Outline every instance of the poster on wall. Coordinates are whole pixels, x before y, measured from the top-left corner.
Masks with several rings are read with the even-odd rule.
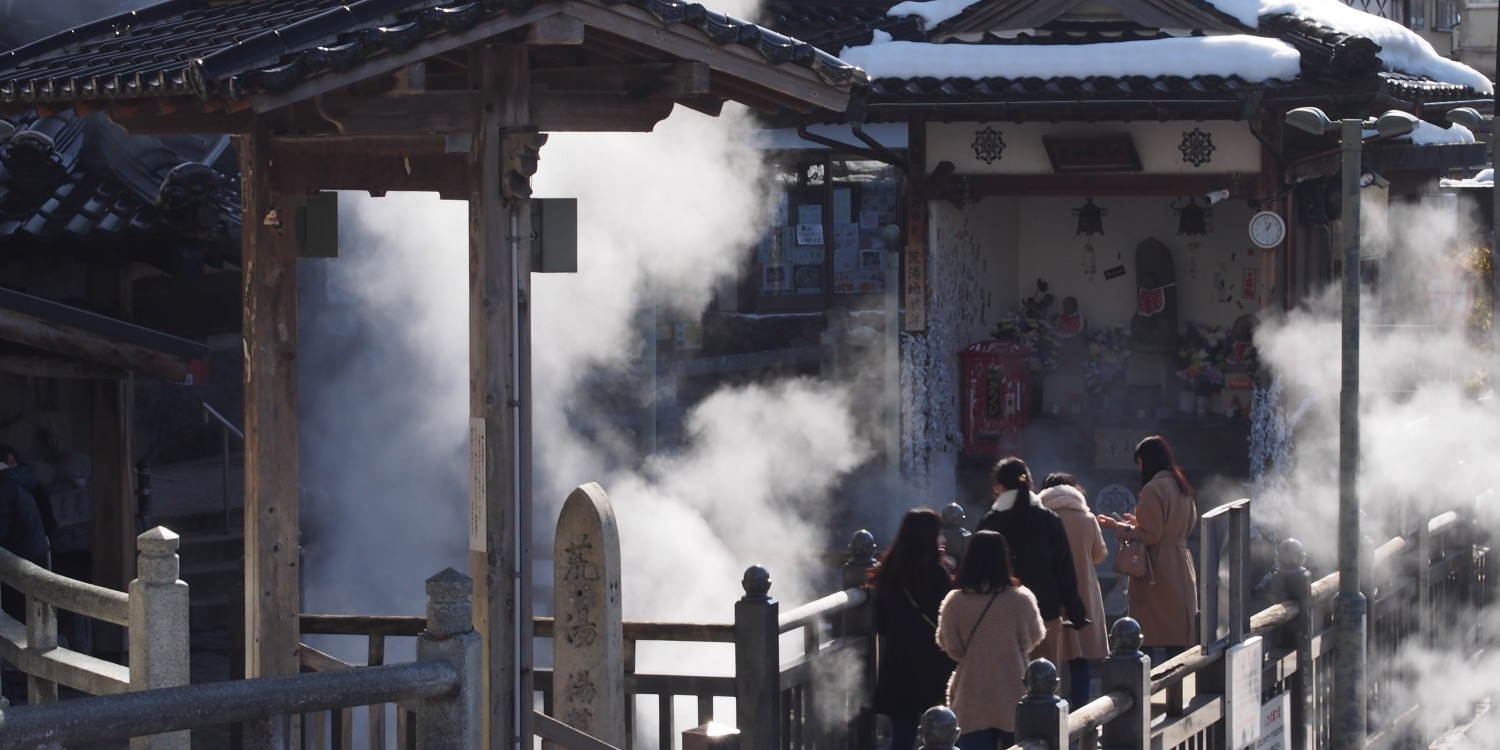
[[[762,289],[766,292],[787,292],[791,290],[791,268],[789,264],[781,263],[773,263],[764,265],[763,272],[763,282]]]
[[[798,265],[793,268],[792,276],[793,280],[792,284],[794,293],[821,293],[823,289],[823,268],[819,265]]]
[[[1244,268],[1242,275],[1241,293],[1240,295],[1242,300],[1253,300],[1257,298],[1258,294],[1257,269],[1253,268]]]

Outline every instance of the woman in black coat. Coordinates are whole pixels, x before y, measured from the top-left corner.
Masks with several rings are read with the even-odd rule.
[[[874,574],[873,600],[879,645],[873,709],[890,717],[892,726],[892,750],[911,750],[915,747],[920,716],[930,707],[946,704],[946,686],[955,664],[936,644],[936,623],[940,604],[953,586],[950,573],[942,562],[942,518],[932,509],[918,508],[906,512],[896,537]]]

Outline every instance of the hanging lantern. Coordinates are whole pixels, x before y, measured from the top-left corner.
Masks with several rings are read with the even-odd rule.
[[[1077,219],[1077,229],[1076,234],[1085,235],[1103,234],[1102,219],[1108,210],[1094,204],[1091,197],[1086,199],[1086,203],[1082,206],[1071,210]]]
[[[1179,218],[1179,225],[1177,233],[1180,235],[1201,236],[1208,234],[1208,224],[1211,217],[1211,208],[1199,204],[1196,197],[1190,197],[1183,206],[1174,209]]]

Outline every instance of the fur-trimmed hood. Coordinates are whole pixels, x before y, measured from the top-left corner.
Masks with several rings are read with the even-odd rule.
[[[992,505],[991,510],[999,512],[1007,511],[1015,507],[1019,490],[1006,490],[998,495]],[[1040,507],[1042,504],[1038,496],[1033,493],[1029,493],[1029,505]]]
[[[1060,513],[1065,510],[1076,510],[1088,514],[1092,513],[1082,492],[1075,487],[1067,485],[1060,485],[1042,490],[1039,496],[1041,504],[1045,507],[1055,512]]]

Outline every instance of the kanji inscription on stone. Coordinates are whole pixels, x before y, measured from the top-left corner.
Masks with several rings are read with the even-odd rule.
[[[554,548],[554,653],[555,697],[554,715],[576,728],[619,748],[625,745],[624,653],[621,601],[619,538],[614,514],[605,491],[597,484],[591,483],[576,488],[566,500],[558,522]]]

